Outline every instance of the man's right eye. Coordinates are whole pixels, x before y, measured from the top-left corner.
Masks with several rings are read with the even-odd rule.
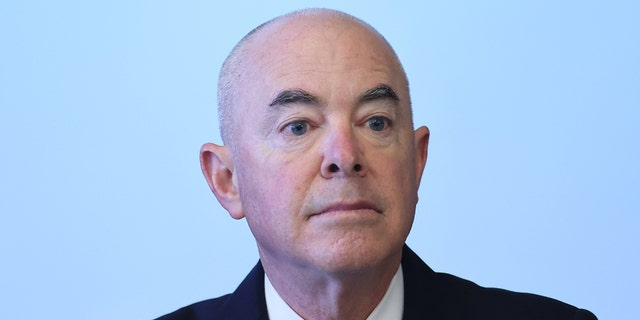
[[[287,125],[287,130],[289,130],[293,135],[300,136],[306,133],[308,128],[308,123],[305,121],[301,120],[297,120],[297,121],[292,122]]]

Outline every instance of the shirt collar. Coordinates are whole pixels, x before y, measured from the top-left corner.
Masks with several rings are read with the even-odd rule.
[[[385,294],[380,302],[367,318],[367,320],[378,320],[401,319],[403,314],[404,296],[404,285],[402,267],[400,266],[392,279],[390,284]],[[274,320],[303,320],[281,297],[277,292],[271,283],[266,273],[264,282],[265,292],[265,296],[269,319]]]

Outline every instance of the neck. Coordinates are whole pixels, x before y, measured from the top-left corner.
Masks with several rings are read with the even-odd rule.
[[[401,251],[397,254],[376,265],[360,269],[356,271],[326,271],[315,268],[298,265],[271,263],[282,260],[276,259],[271,260],[267,255],[260,254],[263,266],[267,275],[273,286],[285,302],[304,319],[365,319],[375,308],[380,303],[400,265]]]

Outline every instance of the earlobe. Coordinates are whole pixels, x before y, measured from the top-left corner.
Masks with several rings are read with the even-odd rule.
[[[419,188],[422,175],[424,171],[426,164],[428,152],[428,146],[430,134],[429,130],[426,126],[422,126],[415,130],[415,153],[416,175],[417,183]]]
[[[201,169],[210,188],[219,202],[229,213],[235,219],[240,219],[244,217],[244,213],[242,207],[237,186],[235,180],[233,162],[228,147],[218,145],[211,143],[206,143],[201,147],[200,156]]]

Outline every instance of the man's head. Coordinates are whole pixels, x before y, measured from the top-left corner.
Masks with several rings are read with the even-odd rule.
[[[425,126],[413,131],[410,99],[407,79],[394,51],[379,33],[363,22],[343,13],[322,9],[314,9],[292,13],[275,19],[257,28],[240,41],[224,64],[219,82],[219,101],[221,128],[225,146],[206,144],[202,147],[201,160],[204,174],[219,202],[237,219],[245,217],[256,239],[263,264],[319,269],[328,272],[353,272],[399,261],[401,249],[413,222],[419,182],[425,165],[429,131]]]

